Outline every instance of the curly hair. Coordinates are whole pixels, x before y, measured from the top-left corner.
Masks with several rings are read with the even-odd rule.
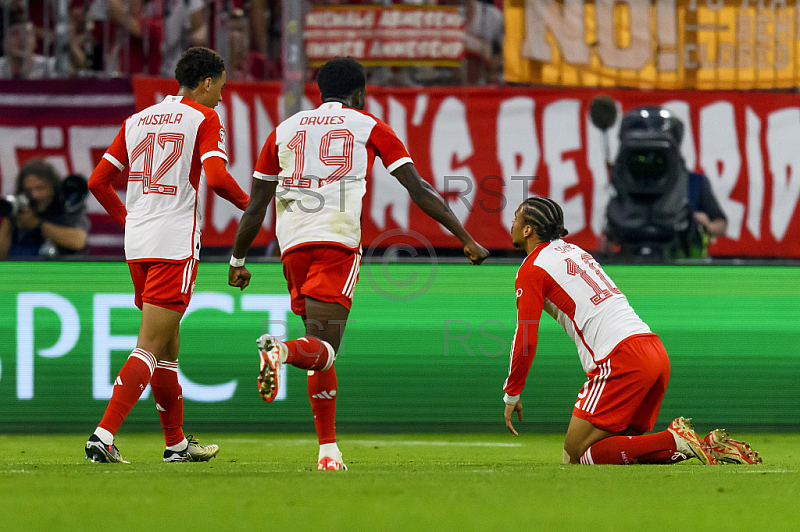
[[[538,196],[527,198],[522,205],[522,216],[525,222],[531,225],[536,233],[540,241],[545,242],[552,241],[567,236],[569,232],[564,226],[563,212],[560,206],[554,201],[545,197]]]
[[[220,55],[214,51],[205,47],[197,46],[189,49],[183,54],[176,67],[175,72],[175,76],[181,87],[186,87],[193,90],[204,80],[208,78],[217,79],[222,75],[225,70],[225,66],[224,61]]]
[[[321,99],[324,101],[330,98],[347,98],[355,91],[366,87],[366,78],[364,67],[355,59],[349,56],[347,57],[336,57],[326,62],[320,69],[317,77],[317,81],[321,94]]]
[[[24,178],[29,175],[34,175],[49,184],[56,194],[60,188],[61,180],[53,165],[43,159],[30,159],[20,168],[17,179],[16,190],[17,195],[24,190],[23,184]]]

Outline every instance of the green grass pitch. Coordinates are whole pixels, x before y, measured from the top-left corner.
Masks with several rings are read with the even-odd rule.
[[[734,434],[749,443],[764,456],[765,465],[705,467],[694,459],[674,466],[565,466],[560,463],[563,435],[522,434],[518,439],[505,434],[341,434],[339,440],[349,472],[316,472],[316,439],[309,434],[203,434],[200,443],[219,443],[220,455],[209,463],[165,464],[160,460],[164,442],[160,434],[120,434],[116,441],[129,464],[94,464],[85,460],[82,449],[87,435],[0,435],[0,531],[216,531],[261,530],[269,531],[488,530],[642,531],[721,530],[800,530],[800,434]]]

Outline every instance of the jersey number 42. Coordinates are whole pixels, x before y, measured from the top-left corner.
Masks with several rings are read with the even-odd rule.
[[[176,195],[177,186],[158,183],[178,161],[182,155],[184,143],[184,133],[161,133],[149,132],[145,137],[132,151],[130,157],[130,164],[129,181],[142,181],[143,185],[142,191],[144,195],[151,193],[169,195]],[[156,144],[159,148],[159,158],[161,162],[153,173],[154,158],[156,154]],[[140,157],[144,157],[143,164],[140,170],[134,170],[134,164]]]

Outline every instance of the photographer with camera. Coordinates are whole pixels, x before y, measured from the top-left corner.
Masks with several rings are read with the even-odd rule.
[[[0,259],[30,257],[54,258],[59,255],[75,255],[84,252],[87,244],[89,221],[84,202],[88,191],[86,180],[82,176],[74,174],[69,176],[62,181],[53,166],[43,159],[32,159],[22,166],[18,175],[15,195],[0,199]]]

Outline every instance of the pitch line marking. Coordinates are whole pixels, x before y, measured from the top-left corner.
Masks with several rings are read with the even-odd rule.
[[[778,469],[764,470],[760,470],[754,469],[752,470],[746,470],[734,471],[737,473],[742,473],[740,474],[748,473],[752,473],[756,474],[761,473],[793,473],[794,471]]]
[[[402,440],[395,441],[385,440],[345,440],[345,443],[349,443],[359,445],[386,445],[384,446],[397,445],[424,446],[447,446],[470,447],[504,447],[508,448],[515,447],[522,447],[523,445],[519,443],[482,442],[461,442]]]
[[[724,465],[713,468],[716,470],[721,467],[725,470],[725,473],[738,474],[754,474],[777,473],[795,473],[795,470],[771,469],[746,469],[748,470],[735,469],[740,466],[732,465]],[[696,474],[698,470],[692,469],[676,469],[668,472],[671,474],[677,474],[681,473],[688,474]]]
[[[380,445],[384,446],[399,445],[422,446],[445,446],[468,447],[490,447],[513,448],[521,447],[524,445],[520,443],[484,442],[458,442],[436,441],[410,440],[399,440],[395,441],[387,440],[354,440],[344,439],[339,442],[343,444],[368,445]],[[294,445],[299,446],[317,442],[317,440],[311,439],[279,440],[270,440],[268,436],[263,439],[248,439],[242,438],[226,440],[226,443],[257,443],[261,444],[266,443],[278,445]]]

